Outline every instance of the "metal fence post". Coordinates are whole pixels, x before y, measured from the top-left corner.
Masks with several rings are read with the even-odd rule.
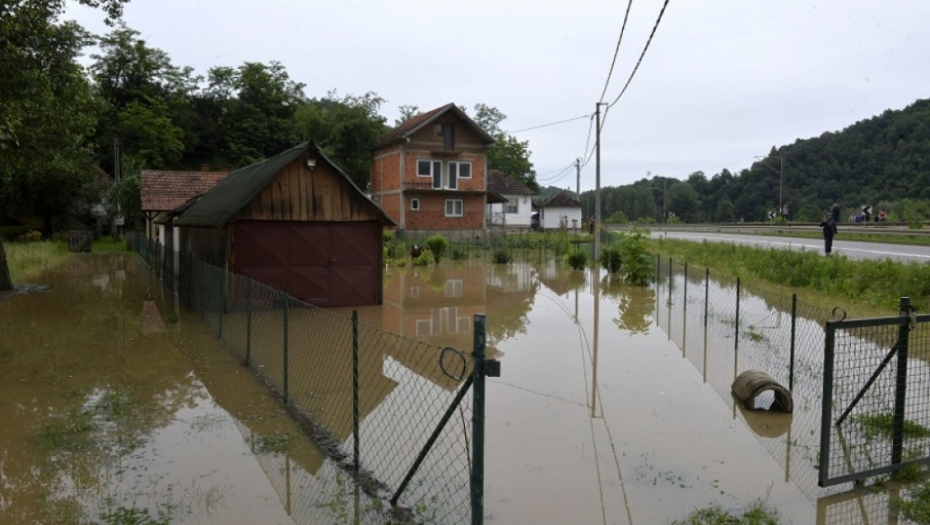
[[[835,323],[828,321],[825,325],[825,351],[824,362],[820,444],[819,457],[818,482],[819,486],[824,487],[830,475],[829,470],[832,410],[833,402],[834,357],[835,335]]]
[[[686,318],[687,310],[687,297],[688,275],[688,264],[686,261],[684,264],[684,288],[683,292],[684,298],[683,305],[683,309]]]
[[[352,317],[352,341],[353,363],[353,408],[354,464],[355,471],[358,472],[360,465],[360,455],[359,418],[359,347],[358,324],[358,314],[357,310],[353,310]]]
[[[707,346],[708,332],[707,334],[708,322],[709,296],[709,268],[705,268],[705,299],[704,304],[703,327],[703,377],[705,384],[707,380]]]
[[[245,364],[248,367],[251,363],[251,351],[252,329],[253,292],[253,281],[250,277],[248,280],[247,301],[247,334]]]
[[[218,294],[219,302],[219,312],[218,335],[217,333],[218,338],[222,340],[223,329],[225,308],[226,302],[226,277],[228,277],[228,272],[225,272],[223,276],[222,282],[220,284],[222,290],[220,294]]]
[[[739,277],[737,277],[736,284],[736,304],[735,308],[736,312],[735,317],[734,351],[734,377],[736,376],[737,372],[738,349],[739,335],[739,321],[740,299],[740,292],[741,282]]]
[[[668,287],[668,301],[671,305],[672,297],[672,291],[673,269],[673,261],[672,257],[669,257],[669,264]],[[671,319],[669,319],[669,331],[671,331]]]
[[[485,314],[475,314],[474,319],[473,372],[473,445],[473,457],[471,477],[471,501],[472,525],[483,525],[484,457],[484,447],[485,389]]]
[[[905,409],[907,382],[907,371],[908,345],[910,326],[909,322],[902,322],[899,329],[898,339],[896,343],[897,349],[897,369],[895,387],[895,396],[892,441],[892,464],[900,464],[902,460],[905,418]],[[912,310],[911,302],[909,297],[900,297],[899,312],[901,316],[909,316]]]
[[[789,378],[789,390],[793,392],[795,361],[796,339],[797,299],[797,294],[792,294],[791,318],[790,347]]]
[[[289,372],[288,368],[289,364],[288,347],[288,326],[289,304],[289,295],[287,289],[282,292],[284,301],[283,316],[283,326],[284,330],[283,335],[283,395],[285,404],[288,404],[289,400]]]

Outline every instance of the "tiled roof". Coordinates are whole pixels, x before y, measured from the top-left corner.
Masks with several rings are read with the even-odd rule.
[[[563,208],[581,207],[580,202],[571,194],[563,190],[560,190],[552,195],[540,205],[541,208],[552,207],[565,207]]]
[[[172,210],[185,203],[193,197],[206,193],[227,176],[229,172],[183,171],[159,171],[147,170],[141,172],[141,198],[143,211],[167,211]]]
[[[503,173],[497,170],[491,170],[488,172],[487,185],[487,189],[501,195],[534,195],[537,193],[525,185],[512,179]]]
[[[375,146],[375,149],[379,149],[401,141],[413,134],[436,118],[448,111],[452,111],[474,128],[475,132],[484,137],[488,144],[493,144],[496,140],[483,130],[464,112],[453,103],[450,103],[443,106],[412,117],[402,123],[393,130]]]

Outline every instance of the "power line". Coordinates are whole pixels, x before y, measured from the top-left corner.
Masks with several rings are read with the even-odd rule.
[[[625,92],[629,86],[642,61],[645,54],[648,49],[663,16],[669,1],[670,0],[665,0],[648,40],[629,78],[620,93],[612,103],[608,107],[608,109],[616,104]]]
[[[549,183],[557,181],[566,176],[574,166],[576,164],[573,162],[561,170],[555,175],[551,177],[541,179],[537,179],[537,182],[547,182]]]
[[[552,174],[557,173],[555,174],[560,174],[564,171],[570,167],[574,165],[574,161],[568,165],[566,168],[564,168],[557,170],[551,170],[543,174],[537,174],[537,177],[541,176],[546,177]]]
[[[608,88],[614,68],[624,33],[628,18],[632,3],[632,0],[629,0],[619,36],[609,71],[599,102],[602,102]]]
[[[539,125],[507,132],[513,134],[533,130],[557,125],[574,121],[592,116],[590,114],[586,114],[575,117],[554,122]]]

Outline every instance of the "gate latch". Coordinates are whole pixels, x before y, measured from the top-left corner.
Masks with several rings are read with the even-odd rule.
[[[500,377],[501,373],[501,365],[500,361],[496,360],[485,360],[485,377]]]

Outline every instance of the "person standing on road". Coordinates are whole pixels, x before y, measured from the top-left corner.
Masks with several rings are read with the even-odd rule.
[[[593,235],[594,234],[595,226],[595,219],[593,215],[589,217],[589,234]]]
[[[823,232],[825,251],[825,255],[830,256],[832,251],[833,238],[836,232],[836,223],[833,219],[832,214],[824,217],[823,221],[819,224]]]
[[[839,222],[840,218],[841,209],[838,203],[834,203],[830,209],[830,215],[833,222]]]

